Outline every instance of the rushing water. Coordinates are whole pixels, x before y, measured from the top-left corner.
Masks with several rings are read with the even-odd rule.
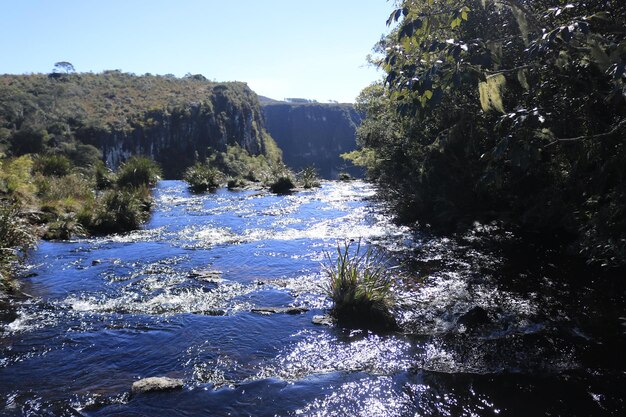
[[[531,416],[540,415],[585,416],[624,415],[626,377],[623,286],[589,277],[580,280],[578,266],[563,267],[519,252],[513,235],[481,226],[466,235],[452,238],[428,238],[392,224],[373,200],[373,188],[363,183],[325,183],[321,189],[282,197],[256,191],[220,192],[198,196],[190,195],[180,181],[162,181],[155,192],[157,203],[152,218],[144,230],[121,236],[63,242],[43,242],[31,258],[22,290],[27,294],[12,301],[15,316],[0,323],[0,415],[59,416],[227,416]],[[329,302],[321,290],[323,254],[348,237],[378,246],[414,268],[415,277],[409,276],[397,289],[399,332],[383,334],[313,324],[311,319],[327,311]],[[132,382],[152,375],[182,378],[186,386],[178,391],[130,395]],[[260,314],[254,308],[296,306],[308,310],[300,314]],[[485,236],[500,236],[503,246],[494,248],[482,243]]]

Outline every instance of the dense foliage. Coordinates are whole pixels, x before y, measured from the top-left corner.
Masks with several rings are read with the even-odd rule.
[[[136,229],[147,217],[151,203],[150,189],[158,179],[159,169],[154,162],[145,157],[132,157],[115,172],[109,172],[100,161],[88,168],[74,166],[67,158],[59,155],[33,155],[28,155],[0,160],[0,205],[11,207],[14,224],[23,226],[31,236],[39,236],[50,239],[67,239],[77,236],[93,234],[120,232]]]
[[[32,231],[32,229],[19,215],[19,209],[14,205],[0,200],[0,292],[8,285],[6,280],[10,273],[13,264],[35,244],[35,235]]]
[[[349,157],[366,166],[403,221],[455,227],[477,220],[502,220],[521,225],[526,230],[556,233],[590,261],[605,265],[618,265],[626,263],[626,85],[626,3],[620,0],[593,0],[582,2],[555,0],[403,0],[387,21],[396,26],[377,48],[383,55],[378,64],[387,72],[385,82],[366,88],[358,99],[358,106],[367,116],[358,133],[363,150]]]

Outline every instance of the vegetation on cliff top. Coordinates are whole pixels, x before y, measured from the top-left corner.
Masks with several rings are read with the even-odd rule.
[[[363,152],[349,156],[366,166],[387,199],[392,202],[401,220],[455,228],[473,221],[499,220],[521,225],[523,229],[567,237],[565,244],[596,265],[626,265],[626,4],[620,0],[598,0],[570,3],[559,0],[459,0],[425,1],[403,0],[388,20],[399,24],[377,47],[383,55],[378,64],[387,74],[385,82],[364,89],[356,104],[367,116],[358,133]]]
[[[210,98],[218,90],[236,106],[253,94],[244,83],[218,83],[209,81],[201,75],[188,76],[183,78],[147,74],[140,76],[113,70],[97,74],[83,73],[57,74],[53,77],[46,74],[18,75],[0,75],[0,126],[3,130],[0,139],[6,140],[19,131],[45,133],[46,141],[59,140],[75,134],[78,129],[94,128],[118,132],[132,130],[137,123],[152,123],[145,115],[152,110],[171,111],[193,103],[211,105]]]
[[[256,94],[243,83],[238,82],[220,83],[212,82],[200,75],[190,75],[183,78],[149,75],[138,76],[117,71],[106,71],[100,74],[86,73],[64,73],[0,76],[0,151],[9,156],[45,153],[63,154],[76,165],[91,166],[98,147],[113,165],[117,165],[133,153],[151,154],[161,165],[167,177],[180,177],[185,168],[193,164],[194,152],[205,158],[216,152],[225,152],[228,145],[239,144],[250,153],[263,155],[272,161],[281,159],[280,151],[263,127],[261,110]]]

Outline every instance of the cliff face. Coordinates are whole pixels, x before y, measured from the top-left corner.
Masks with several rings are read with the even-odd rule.
[[[225,151],[227,146],[237,144],[253,155],[265,154],[273,160],[280,158],[271,138],[265,130],[262,112],[257,95],[245,84],[237,82],[221,83],[212,82],[199,75],[182,78],[149,75],[138,76],[117,71],[107,71],[101,74],[83,73],[51,77],[44,74],[0,76],[0,152],[15,156],[22,154],[47,152],[62,153],[86,144],[98,147],[108,165],[113,169],[130,156],[139,154],[148,155],[161,164],[166,178],[179,178],[186,167],[192,164],[196,156],[204,157],[213,151]]]
[[[283,160],[287,165],[296,170],[312,165],[316,167],[321,177],[329,179],[336,179],[339,172],[344,171],[358,176],[362,174],[361,170],[344,161],[339,155],[356,149],[356,130],[362,119],[361,115],[349,104],[292,103],[278,102],[264,102],[263,107],[267,129],[283,152]]]
[[[207,100],[199,103],[191,103],[168,110],[155,110],[149,111],[131,125],[131,129],[123,131],[108,131],[89,129],[82,129],[77,132],[77,138],[82,142],[94,145],[101,150],[108,166],[115,167],[132,155],[141,154],[150,156],[161,165],[165,178],[179,178],[186,167],[192,165],[197,155],[201,158],[207,157],[211,150],[225,152],[227,145],[237,144],[253,155],[266,154],[266,140],[271,140],[263,130],[263,120],[256,95],[245,86],[243,96],[240,91],[236,100],[230,93],[228,85],[217,85]]]

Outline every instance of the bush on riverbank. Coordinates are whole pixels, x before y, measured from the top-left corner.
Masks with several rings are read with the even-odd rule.
[[[151,199],[150,190],[146,187],[141,187],[137,188],[125,188],[108,190],[98,199],[92,216],[86,221],[87,227],[92,233],[99,234],[120,233],[132,230],[138,229],[144,221],[148,218],[151,205]]]
[[[351,326],[379,329],[392,329],[398,326],[390,310],[394,304],[392,286],[394,281],[393,268],[388,267],[385,257],[380,253],[371,248],[364,250],[359,240],[354,248],[353,241],[348,241],[337,247],[337,256],[334,260],[330,254],[326,253],[326,264],[322,267],[329,280],[325,289],[333,304],[331,315],[337,319],[338,323]]]
[[[375,47],[385,55],[377,62],[386,74],[386,80],[366,88],[357,99],[357,109],[367,114],[356,135],[363,151],[348,156],[366,166],[382,197],[389,201],[401,222],[431,226],[444,231],[465,230],[475,222],[501,221],[554,240],[570,253],[577,253],[591,263],[606,267],[626,267],[626,4],[621,0],[581,2],[511,1],[483,1],[443,0],[435,2],[399,1],[388,22],[397,27]]]
[[[148,216],[152,201],[149,189],[159,178],[160,170],[156,163],[145,157],[133,157],[123,164],[116,173],[111,172],[100,160],[89,166],[75,167],[69,159],[62,155],[25,155],[20,157],[0,160],[0,197],[5,200],[16,202],[22,211],[29,214],[31,233],[47,239],[67,239],[77,236],[124,232],[138,228]]]
[[[26,223],[20,215],[20,211],[17,206],[6,201],[0,201],[0,291],[7,288],[8,284],[6,280],[10,276],[13,266],[20,258],[24,254],[35,245],[36,240],[36,236],[32,227]]]
[[[44,176],[56,176],[56,177],[68,175],[72,168],[71,161],[66,156],[53,154],[51,155],[41,154],[43,155],[37,155],[34,159],[34,164],[33,168],[34,172],[38,173]]]

